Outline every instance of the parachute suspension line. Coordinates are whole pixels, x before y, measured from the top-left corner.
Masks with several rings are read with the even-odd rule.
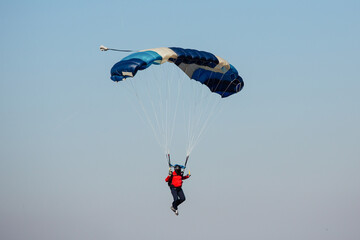
[[[212,106],[214,107],[212,108],[210,113],[206,119],[199,133],[193,142],[188,154],[189,155],[197,144],[203,133],[206,129],[208,126],[210,121],[216,112],[217,111],[217,107],[220,105],[220,101]]]
[[[188,114],[188,145],[186,150],[187,156],[189,153],[190,147],[192,144],[192,140],[194,136],[196,133],[195,128],[196,130],[196,126],[195,124],[197,119],[201,118],[201,110],[205,110],[197,107],[202,104],[201,103],[197,98],[199,97],[199,93],[196,90],[195,82],[191,82],[191,88],[192,92],[191,95],[195,97],[192,99],[189,98],[190,102],[188,104],[189,109]],[[200,89],[200,93],[202,93],[202,89]]]
[[[179,77],[179,70],[174,71],[175,65],[166,63],[161,67],[162,74],[160,75],[166,78],[161,81],[165,83],[166,90],[162,92],[166,93],[166,99],[165,103],[167,104],[166,108],[166,128],[167,132],[166,135],[168,143],[167,143],[169,148],[171,147],[175,130],[176,120],[180,99],[182,88],[181,81],[181,77]],[[171,109],[170,106],[175,106]],[[170,151],[170,149],[167,150]]]
[[[207,101],[208,97],[205,97],[204,94],[205,91],[201,91],[200,101],[199,99],[200,106],[198,103],[197,105],[198,109],[195,110],[200,112],[200,113],[199,117],[196,120],[193,127],[196,129],[199,129],[201,124],[202,120],[206,120],[206,113],[209,118],[209,114],[207,113],[207,109],[205,107],[204,110],[200,111],[198,110],[201,109],[202,104],[203,105],[205,105],[204,103]],[[191,143],[193,145],[195,144],[197,137],[198,139],[199,134],[201,134],[201,129],[200,132],[199,130],[195,136],[195,134],[192,136]],[[204,89],[207,90],[209,89]],[[209,96],[208,94],[207,96]]]
[[[150,81],[151,83],[150,79],[145,79],[147,84],[147,88],[146,86],[147,91],[147,95],[152,107],[152,109],[157,125],[158,132],[160,132],[163,136],[163,140],[164,138],[164,131],[163,124],[160,122],[162,118],[161,116],[159,122],[158,110],[158,106],[154,105],[156,104],[155,101],[156,98],[152,98],[150,88],[151,90]],[[152,80],[156,82],[157,78],[153,78]],[[165,150],[166,150],[166,144],[163,142]]]
[[[157,127],[157,135],[162,135],[162,139],[164,139],[164,129],[160,127],[162,126],[159,120],[158,111],[157,113],[156,107],[152,99],[151,98],[152,97],[148,97],[150,98],[150,103],[152,108],[153,113]],[[166,153],[167,148],[166,150],[166,143],[162,142],[162,145],[161,145],[164,149]]]
[[[154,79],[157,85],[158,95],[157,99],[159,100],[159,105],[158,109],[154,109],[154,111],[158,111],[161,116],[161,125],[163,136],[165,151],[169,153],[170,151],[169,147],[167,119],[167,115],[168,115],[167,111],[168,107],[167,96],[162,96],[164,95],[164,91],[162,90],[163,86],[161,83],[163,82],[164,74],[159,74],[156,70],[162,71],[162,70],[161,66],[157,67],[158,66],[154,66],[156,67],[153,72]]]
[[[170,83],[171,85],[170,77],[166,74],[165,73],[165,77],[167,80],[167,86],[166,84],[167,90],[167,99],[166,104],[167,102],[166,109],[166,114],[167,112],[166,120],[167,138],[169,142],[169,146],[171,145],[172,141],[171,137],[172,127],[173,127],[171,123],[172,115],[173,113],[170,111],[173,109],[169,109],[169,106],[173,106],[172,98],[170,96],[172,95],[171,88]]]
[[[135,96],[138,103],[140,105],[145,116],[145,117],[141,114],[137,111],[137,108],[135,108],[137,113],[142,120],[147,123],[151,128],[155,136],[156,140],[161,147],[161,142],[157,134],[154,126],[151,121],[148,113],[145,108],[142,100],[140,96],[139,98],[138,90],[137,92],[135,85],[134,87],[134,83],[133,79],[129,81],[124,80],[127,82],[131,82],[128,84],[124,84],[129,90],[129,87]],[[132,87],[130,87],[126,85],[130,85]],[[144,118],[145,118],[147,120],[145,121]]]
[[[187,151],[187,155],[189,155],[197,144],[202,135],[207,128],[209,124],[209,123],[213,116],[217,111],[220,104],[221,98],[218,98],[218,96],[213,94],[205,94],[205,91],[202,91],[200,97],[201,98],[197,101],[199,106],[210,106],[207,108],[203,108],[195,106],[194,109],[198,112],[194,114],[199,114],[197,121],[193,124],[192,129],[200,129],[196,134],[192,134],[192,135],[189,140],[189,143]],[[210,102],[212,103],[210,104],[203,104],[206,102]],[[214,99],[217,100],[212,102],[210,101]],[[204,90],[209,91],[209,88]]]
[[[165,142],[168,149],[169,149],[168,134],[168,99],[166,99],[165,102]]]
[[[195,82],[194,81],[195,84],[192,84],[192,96],[195,96],[193,100],[189,105],[188,122],[188,146],[186,151],[188,156],[190,153],[191,147],[193,144],[194,139],[197,134],[196,132],[197,126],[201,120],[203,115],[203,111],[207,111],[205,109],[200,106],[205,105],[202,103],[203,97],[203,93],[202,88],[199,88],[200,92],[200,94],[196,91],[198,86],[197,87]]]
[[[168,88],[169,99],[171,99],[176,102],[172,102],[170,106],[175,106],[172,113],[172,120],[170,124],[170,143],[172,143],[175,130],[176,121],[177,117],[179,102],[180,102],[180,98],[183,87],[181,83],[182,77],[179,76],[180,71],[169,71],[170,74],[165,74],[166,78],[167,78],[169,83]],[[177,91],[176,93],[171,91],[171,89],[176,89]],[[176,66],[172,64],[170,65],[173,69]],[[176,95],[172,97],[169,96],[172,95]],[[178,74],[177,75],[177,76],[174,75]],[[184,76],[184,74],[181,75]],[[172,87],[170,86],[173,85]]]
[[[181,80],[179,77],[176,82],[177,82],[177,88],[176,86],[177,92],[176,103],[175,107],[175,111],[173,116],[172,125],[171,129],[172,129],[170,137],[171,142],[172,140],[174,135],[175,125],[178,109],[178,107],[180,99],[180,94],[182,90],[182,86],[184,86],[180,84]],[[174,75],[174,71],[170,71],[172,72],[172,75]],[[176,79],[172,77],[168,79]]]
[[[161,82],[165,82],[165,86],[162,87],[165,88],[163,91],[159,91],[160,97],[160,102],[165,105],[162,107],[163,111],[163,115],[165,115],[162,119],[164,120],[163,125],[164,130],[165,144],[168,152],[170,152],[170,146],[171,142],[169,140],[169,127],[168,123],[169,111],[169,105],[171,104],[170,102],[168,90],[168,83],[169,85],[168,78],[165,76],[167,75],[165,72],[164,74],[160,74],[161,77],[166,79],[161,79],[160,78]],[[159,71],[166,71],[161,67],[159,66]],[[161,86],[159,86],[159,90],[160,88]],[[164,96],[162,95],[165,94]],[[160,81],[159,84],[160,85]]]
[[[145,116],[148,123],[151,127],[157,141],[159,145],[163,148],[164,148],[163,141],[162,143],[159,137],[159,133],[156,129],[156,128],[150,118],[148,111],[147,112],[143,102],[141,98],[137,95],[140,104]],[[157,115],[155,115],[155,119],[157,119]]]
[[[150,93],[150,89],[152,89],[150,86],[150,80],[154,82],[154,84],[157,84],[158,86],[158,81],[157,83],[158,78],[156,77],[154,77],[155,75],[152,69],[150,69],[154,76],[146,81],[147,83],[146,89],[148,90],[147,93],[149,100],[150,101],[152,106],[152,110],[156,120],[158,132],[160,132],[162,136],[162,140],[164,140],[164,128],[162,122],[163,122],[163,118],[161,115],[159,121],[158,115],[160,115],[161,114],[158,109],[162,109],[162,107],[160,106],[155,106],[154,102],[156,98],[152,98]],[[164,141],[163,142],[163,147],[165,151],[166,153],[167,151],[167,147]],[[159,103],[158,101],[158,105],[159,105],[163,104],[161,102]],[[152,93],[154,94],[158,93],[156,92]],[[155,88],[158,89],[160,88]],[[157,114],[158,113],[160,114]]]
[[[181,88],[179,88],[180,84],[180,81],[175,81],[179,79],[172,77],[175,71],[171,71],[168,67],[161,66],[154,66],[154,68],[149,69],[148,73],[152,76],[148,76],[149,79],[144,79],[145,84],[147,93],[146,93],[148,100],[147,104],[151,105],[151,109],[152,115],[155,119],[154,123],[155,125],[154,129],[158,132],[159,137],[162,141],[162,144],[159,146],[163,146],[166,154],[170,154],[170,148],[174,134],[176,117],[180,95]],[[177,94],[172,94],[173,89],[177,89]],[[175,105],[175,109],[170,107]],[[137,74],[141,74],[144,72],[140,72]],[[149,90],[154,89],[154,92]],[[165,64],[168,66],[173,66],[169,64],[169,65]],[[173,98],[176,97],[176,100]]]
[[[209,120],[213,118],[212,117],[215,113],[218,110],[216,109],[220,104],[220,98],[219,101],[214,105],[213,106],[212,111],[211,109],[211,113],[208,118],[206,122],[201,130],[201,133],[199,135],[199,139],[201,135],[205,129],[208,124]],[[224,94],[230,86],[230,83],[226,89],[225,89],[223,94],[221,95],[221,99],[222,98]],[[215,91],[216,91],[219,85],[220,81],[219,82],[215,88],[214,92]],[[225,75],[223,74],[220,80],[222,80],[222,79]]]
[[[188,123],[187,124],[187,143],[186,154],[188,155],[189,144],[190,144],[192,134],[194,134],[194,131],[192,121],[193,123],[192,117],[195,115],[192,113],[195,113],[194,109],[196,109],[197,102],[195,98],[197,93],[195,92],[194,81],[193,83],[191,79],[190,82],[191,87],[190,89],[191,91],[189,95],[186,99],[188,101],[184,101],[184,109],[188,109],[187,114],[188,115],[184,115],[184,122]],[[187,65],[184,72],[186,72],[188,67]],[[193,96],[193,99],[190,98],[190,96]]]
[[[152,111],[156,121],[157,125],[157,133],[158,135],[162,135],[162,139],[163,139],[161,146],[163,147],[164,151],[165,152],[169,152],[166,136],[166,129],[163,122],[164,117],[160,117],[160,121],[158,115],[162,115],[161,109],[162,111],[163,109],[163,105],[162,101],[160,101],[157,104],[161,106],[156,106],[156,101],[154,100],[159,99],[159,97],[155,98],[151,97],[150,89],[152,89],[151,84],[150,84],[152,81],[159,86],[157,89],[159,89],[158,93],[161,99],[159,100],[163,99],[161,97],[162,95],[160,90],[159,82],[161,82],[161,78],[160,80],[158,76],[155,76],[155,72],[153,71],[152,70],[153,75],[152,79],[144,79],[147,83],[147,88],[146,86],[148,99],[152,107]]]
[[[203,95],[203,89],[200,89],[200,90],[199,94],[196,90],[196,86],[194,86],[195,84],[191,87],[193,87],[193,95],[197,97],[194,100],[193,105],[189,104],[192,108],[190,109],[189,118],[191,118],[189,122],[190,124],[190,136],[189,136],[187,153],[188,155],[190,153],[190,149],[194,139],[197,134],[198,128],[197,129],[198,122],[202,119],[203,113],[204,110],[205,112],[205,108],[203,108],[199,107],[204,105],[202,101]]]
[[[205,96],[209,97],[208,92],[209,91],[206,87],[204,88],[197,83],[199,82],[193,81],[194,84],[192,86],[193,91],[192,95],[195,96],[192,106],[192,108],[190,112],[191,116],[190,125],[191,123],[190,129],[190,133],[187,151],[188,156],[191,152],[193,144],[194,146],[194,141],[198,135],[199,133],[200,125],[207,113],[207,106],[208,108],[207,99]]]
[[[160,146],[160,147],[165,148],[164,144],[161,140],[159,131],[157,131],[158,128],[154,125],[154,121],[151,120],[151,117],[149,113],[146,109],[147,109],[144,104],[143,98],[139,95],[136,89],[138,88],[135,85],[134,87],[134,82],[138,79],[132,79],[132,81],[130,81],[136,96],[139,104],[145,116],[145,118],[150,126],[155,136],[156,140]],[[156,112],[153,111],[154,118],[157,119],[158,119]],[[150,103],[153,107],[153,102],[152,102],[150,97],[149,97],[145,100],[149,100],[150,98]],[[147,87],[146,89],[148,90],[147,92],[148,96],[150,96],[149,91]],[[147,82],[146,80],[145,82]],[[156,124],[156,121],[155,122]]]
[[[191,152],[196,145],[202,134],[209,124],[210,119],[212,119],[212,117],[215,113],[219,111],[221,109],[217,109],[220,104],[220,101],[224,94],[223,94],[222,94],[218,101],[214,104],[211,110],[211,112],[208,116],[201,130],[190,151],[188,152]],[[225,93],[230,86],[230,83],[226,89],[225,89],[224,93]],[[215,88],[214,91],[216,91],[219,85],[219,82],[218,84]],[[222,80],[222,79],[225,75],[223,74],[220,80]],[[211,79],[211,76],[210,77]]]
[[[218,98],[218,101],[213,104],[210,111],[209,115],[208,115],[206,120],[201,129],[199,134],[194,142],[193,146],[192,147],[190,153],[192,150],[196,145],[201,136],[209,124],[210,120],[211,120],[213,115],[219,110],[218,108],[220,104],[221,100],[221,98]],[[222,80],[222,79],[225,75],[223,74],[220,80]],[[218,85],[217,85],[214,91],[217,89]]]

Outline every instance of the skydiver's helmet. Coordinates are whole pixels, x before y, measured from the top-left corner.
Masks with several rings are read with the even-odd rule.
[[[179,165],[175,165],[174,167],[174,171],[179,175],[183,174],[182,173],[181,170],[181,166]]]

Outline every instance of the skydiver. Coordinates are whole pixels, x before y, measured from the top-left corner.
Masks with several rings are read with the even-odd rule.
[[[181,170],[181,166],[179,165],[175,165],[174,167],[174,171],[169,170],[169,174],[164,181],[168,182],[174,201],[172,202],[172,206],[169,208],[177,215],[179,214],[178,210],[178,206],[185,201],[186,198],[182,189],[182,184],[183,180],[188,178],[192,175],[188,174],[185,176],[183,176],[183,172]]]

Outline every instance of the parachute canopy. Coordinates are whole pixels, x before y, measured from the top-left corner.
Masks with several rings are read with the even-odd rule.
[[[169,48],[164,47],[160,48],[157,48],[139,51],[129,55],[113,66],[111,70],[111,79],[116,82],[125,80],[126,78],[135,76],[138,70],[143,70],[154,64],[157,65],[167,62],[176,64],[189,78],[197,81],[207,86],[212,91],[224,98],[241,91],[244,85],[243,79],[238,74],[237,70],[225,60],[208,52],[191,49],[185,49],[177,47],[171,47]]]

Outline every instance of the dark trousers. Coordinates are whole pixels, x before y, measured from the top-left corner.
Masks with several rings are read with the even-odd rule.
[[[179,205],[186,200],[184,193],[181,187],[177,188],[173,187],[169,188],[171,189],[171,193],[173,197],[174,201],[173,200],[172,206],[177,210]]]

